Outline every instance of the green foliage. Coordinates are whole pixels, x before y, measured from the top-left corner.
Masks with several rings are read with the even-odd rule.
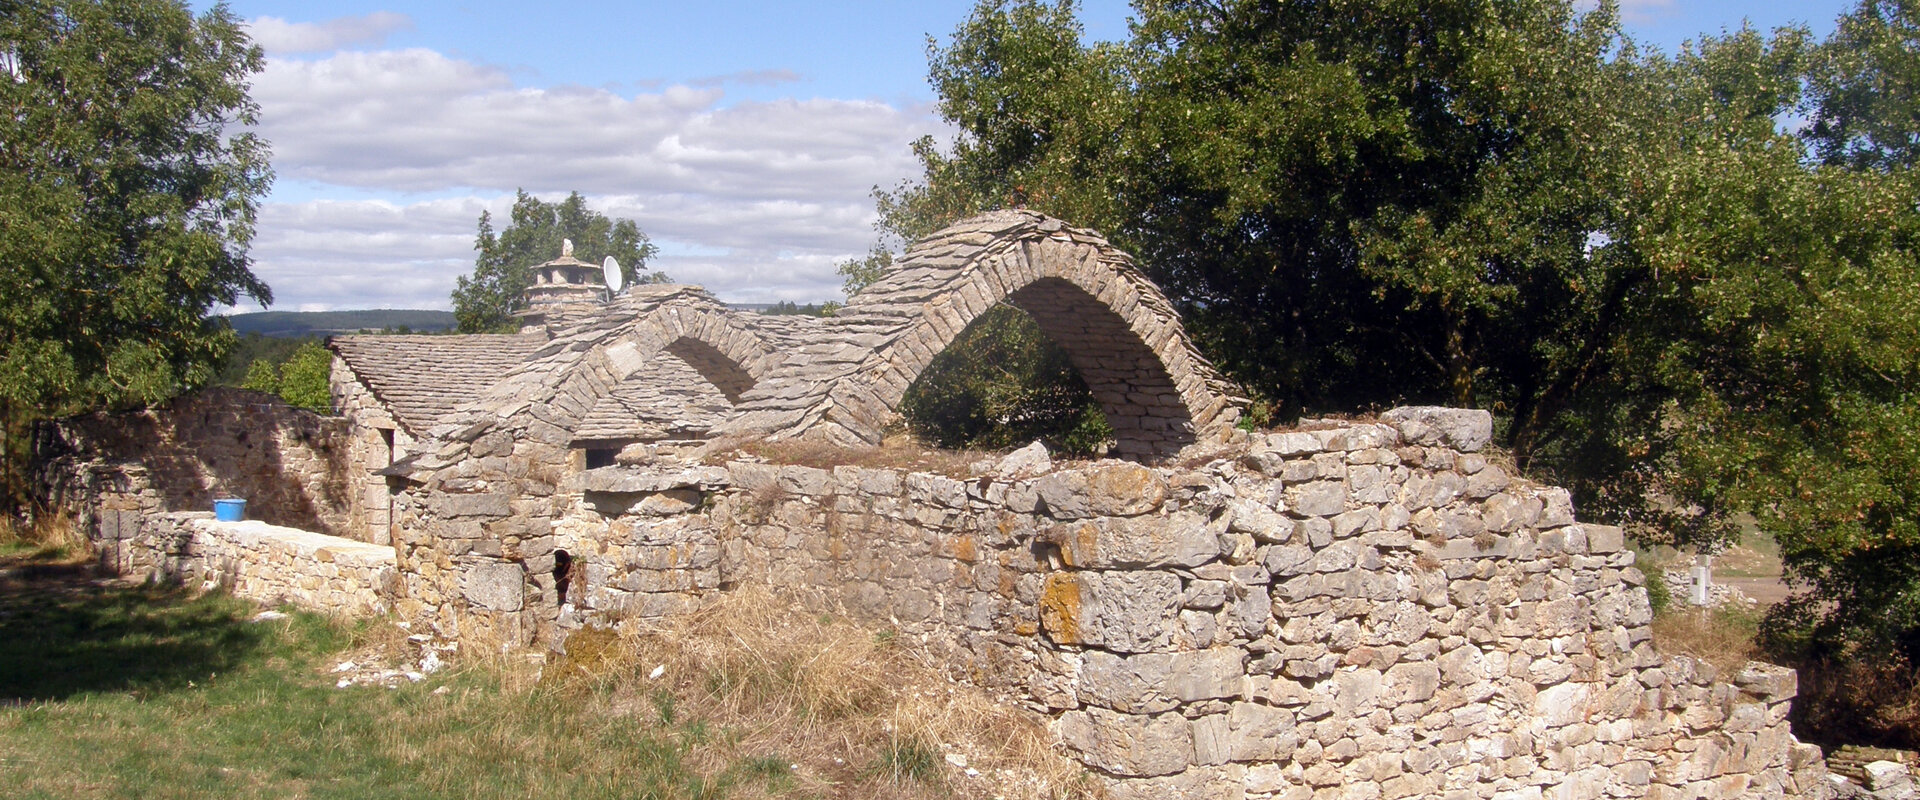
[[[573,241],[575,258],[594,264],[611,255],[620,263],[625,285],[669,282],[665,273],[644,271],[647,260],[657,255],[657,249],[631,219],[613,220],[587,207],[585,198],[576,191],[559,203],[547,203],[523,191],[518,192],[508,226],[496,235],[488,211],[479,218],[475,249],[479,251],[473,275],[460,277],[451,298],[460,333],[478,333],[512,329],[511,315],[532,278],[529,268],[561,256],[563,238]]]
[[[244,128],[255,121],[256,106],[246,94],[248,76],[262,67],[262,56],[224,6],[194,18],[185,4],[167,0],[32,0],[8,3],[0,23],[0,105],[0,284],[10,288],[0,312],[0,460],[13,465],[21,433],[31,418],[105,404],[146,404],[207,381],[234,334],[207,316],[211,308],[250,298],[265,304],[271,293],[250,271],[245,249],[253,233],[257,199],[270,184],[266,143]]]
[[[324,414],[333,412],[329,380],[333,354],[316,339],[307,339],[282,357],[259,357],[249,363],[239,387],[278,395],[289,404]]]
[[[893,253],[883,245],[876,244],[864,258],[850,259],[838,263],[836,272],[844,277],[843,290],[849,300],[858,292],[880,279],[892,265]]]
[[[240,387],[249,390],[278,394],[280,381],[278,363],[265,359],[258,359],[249,363]]]
[[[1747,516],[1780,542],[1790,574],[1816,588],[1805,614],[1826,648],[1920,650],[1920,458],[1911,432],[1920,428],[1920,308],[1910,147],[1920,129],[1911,96],[1920,57],[1906,3],[1868,0],[1819,48],[1799,29],[1708,36],[1674,56],[1642,49],[1622,33],[1612,3],[1581,14],[1569,1],[1491,0],[1270,5],[1256,0],[1138,3],[1131,42],[1083,45],[1071,2],[986,1],[931,55],[930,78],[959,137],[947,151],[921,141],[922,180],[877,194],[883,235],[910,239],[974,211],[1022,204],[1105,231],[1169,292],[1207,355],[1266,402],[1273,418],[1427,401],[1487,407],[1500,414],[1503,442],[1524,469],[1575,488],[1583,514],[1629,523],[1645,539],[1710,550],[1736,537]],[[1830,165],[1809,165],[1803,142],[1778,122],[1818,106],[1810,138]]]
[[[1913,166],[1920,155],[1920,6],[1911,5],[1907,0],[1865,0],[1849,14],[1842,17],[1832,37],[1818,48],[1813,68],[1809,71],[1809,86],[1817,104],[1807,136],[1827,163],[1878,169]]]
[[[301,346],[280,368],[280,396],[290,404],[325,414],[333,413],[329,382],[333,355],[325,348],[316,342]]]
[[[1014,307],[1001,305],[982,314],[931,362],[904,395],[900,409],[915,433],[939,447],[1000,449],[1018,447],[1040,438],[1053,450],[1085,455],[1102,451],[1113,435],[1104,416],[1063,349],[1045,337],[1029,316]]]
[[[293,338],[266,336],[255,333],[243,333],[226,353],[219,370],[212,381],[212,385],[239,386],[245,388],[261,388],[248,384],[256,362],[265,361],[276,368],[273,374],[277,382],[277,364],[283,362],[305,343],[321,341],[316,337]],[[260,390],[272,392],[272,387]]]

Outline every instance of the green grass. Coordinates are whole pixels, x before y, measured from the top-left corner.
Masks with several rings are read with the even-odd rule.
[[[355,628],[302,612],[278,621],[249,622],[254,606],[220,594],[194,596],[176,587],[96,587],[76,576],[42,575],[0,597],[0,795],[29,798],[197,798],[250,797],[361,798],[713,798],[766,795],[787,785],[778,754],[759,753],[717,758],[699,745],[716,735],[699,725],[672,721],[647,702],[617,709],[595,694],[515,686],[505,668],[473,668],[395,689],[335,687],[326,668],[361,643],[375,621]]]

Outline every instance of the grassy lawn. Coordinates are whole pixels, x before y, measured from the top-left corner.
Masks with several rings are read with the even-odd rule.
[[[707,615],[680,629],[638,640],[605,635],[538,678],[538,665],[523,658],[467,663],[394,688],[336,686],[333,665],[405,651],[404,635],[387,620],[348,624],[305,613],[253,622],[257,607],[231,597],[166,587],[101,584],[80,565],[16,548],[0,562],[0,796],[34,798],[619,798],[1073,796],[1081,791],[1027,768],[1013,789],[959,773],[936,743],[977,736],[1003,747],[1023,743],[1046,760],[1044,731],[1011,728],[981,701],[954,701],[955,690],[871,632],[811,618]],[[973,763],[1010,775],[1024,757],[988,754]]]
[[[256,608],[222,594],[191,596],[179,588],[86,586],[37,579],[32,591],[10,591],[0,602],[0,699],[0,780],[14,797],[343,797],[615,797],[700,798],[778,790],[789,781],[785,763],[743,761],[729,770],[697,771],[682,758],[703,732],[662,722],[655,713],[612,715],[582,713],[587,699],[553,692],[507,690],[497,670],[475,669],[395,689],[335,687],[327,666],[356,645],[356,630],[307,613],[264,622],[248,622]]]

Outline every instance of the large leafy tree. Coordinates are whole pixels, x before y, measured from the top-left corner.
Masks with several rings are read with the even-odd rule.
[[[1525,468],[1577,487],[1586,514],[1631,522],[1642,535],[1708,550],[1732,539],[1746,519],[1781,541],[1792,571],[1818,590],[1810,611],[1830,649],[1920,654],[1919,499],[1911,431],[1920,426],[1920,327],[1909,145],[1919,139],[1906,88],[1920,52],[1905,3],[1868,0],[1824,47],[1810,48],[1802,30],[1708,36],[1672,56],[1641,49],[1621,32],[1611,3],[1580,13],[1571,3],[1510,0],[1185,1],[1139,3],[1132,42],[1083,45],[1070,2],[985,1],[930,59],[943,114],[961,133],[949,149],[920,142],[923,178],[878,196],[883,231],[907,239],[966,213],[1020,203],[1102,229],[1139,259],[1176,301],[1208,354],[1286,414],[1430,401],[1494,408],[1506,443]],[[1813,109],[1811,140],[1832,165],[1811,165],[1802,142],[1779,122]]]
[[[223,5],[195,17],[184,4],[170,0],[5,0],[0,3],[0,284],[7,294],[0,306],[0,462],[15,466],[23,427],[34,418],[100,405],[158,401],[183,387],[205,383],[235,335],[208,310],[246,298],[269,303],[270,291],[251,271],[246,249],[253,233],[257,199],[270,185],[266,143],[243,127],[255,122],[256,107],[247,94],[247,79],[262,65],[262,55]]]
[[[560,256],[563,239],[573,241],[575,258],[592,263],[612,255],[620,264],[625,283],[665,283],[670,279],[663,273],[644,270],[647,260],[657,255],[657,249],[631,219],[614,220],[588,207],[585,198],[576,191],[558,203],[548,203],[523,191],[518,191],[508,226],[496,235],[489,212],[483,212],[479,220],[475,248],[478,252],[473,274],[460,277],[451,298],[460,332],[472,333],[502,330],[512,327],[511,314],[531,279],[530,267]]]

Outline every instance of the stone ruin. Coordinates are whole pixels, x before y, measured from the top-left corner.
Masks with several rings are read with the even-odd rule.
[[[1486,412],[1408,407],[1369,421],[1313,421],[1291,432],[1239,432],[1240,399],[1189,342],[1169,301],[1122,254],[1097,235],[1030,212],[999,212],[968,220],[917,244],[893,270],[830,319],[739,314],[692,286],[641,286],[610,294],[587,274],[531,309],[520,335],[335,337],[333,387],[341,417],[292,433],[271,414],[245,440],[272,458],[238,459],[233,435],[105,438],[113,418],[69,419],[42,432],[42,478],[121,571],[227,582],[242,594],[349,613],[388,612],[467,645],[555,648],[581,626],[632,628],[686,611],[740,583],[759,583],[894,630],[970,682],[1008,690],[1048,716],[1061,744],[1122,798],[1752,798],[1828,796],[1825,761],[1787,730],[1795,673],[1757,662],[1731,673],[1653,649],[1644,577],[1618,528],[1578,522],[1566,491],[1529,482],[1484,450],[1492,429]],[[1002,301],[1023,309],[1068,352],[1116,429],[1115,459],[1057,463],[1036,446],[950,474],[885,467],[783,465],[736,449],[742,441],[803,442],[817,450],[878,445],[911,381],[980,313]],[[210,492],[250,495],[258,522],[218,523],[196,509]],[[159,409],[148,429],[181,430],[180,410]],[[157,491],[169,479],[197,491]]]

